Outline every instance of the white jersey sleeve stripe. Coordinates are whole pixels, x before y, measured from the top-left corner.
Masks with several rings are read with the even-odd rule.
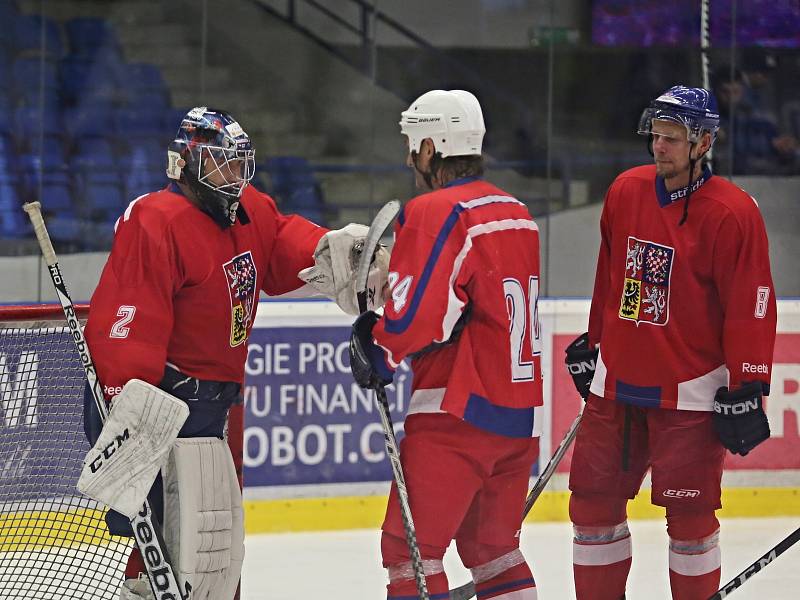
[[[453,264],[453,269],[449,277],[448,298],[447,308],[442,323],[442,337],[434,341],[438,343],[448,340],[456,323],[462,314],[464,303],[455,295],[455,284],[465,259],[473,246],[473,239],[481,235],[516,229],[527,229],[533,231],[538,231],[538,226],[534,221],[526,219],[504,219],[506,220],[493,221],[476,225],[468,229],[466,239]]]

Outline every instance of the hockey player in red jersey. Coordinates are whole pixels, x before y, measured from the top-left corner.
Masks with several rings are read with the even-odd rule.
[[[776,325],[776,306],[764,224],[755,199],[728,181],[712,174],[703,161],[712,145],[720,122],[713,96],[706,89],[675,86],[660,95],[643,113],[638,132],[648,137],[656,165],[636,167],[619,175],[607,191],[601,219],[601,241],[588,332],[567,349],[567,365],[597,363],[593,375],[574,368],[576,384],[587,402],[575,445],[570,476],[570,514],[574,527],[574,577],[578,600],[617,600],[623,597],[632,558],[626,515],[627,500],[635,496],[648,469],[652,477],[651,502],[665,508],[669,541],[669,577],[674,600],[703,600],[716,592],[720,578],[719,524],[714,512],[721,507],[721,480],[725,450],[744,455],[770,436],[762,401],[768,393]]]
[[[191,410],[170,451],[170,458],[149,495],[156,514],[163,513],[164,534],[179,580],[191,582],[196,599],[231,600],[236,589],[244,551],[241,496],[241,433],[230,436],[231,452],[223,441],[230,406],[239,403],[249,337],[261,291],[276,296],[304,286],[297,272],[315,264],[314,255],[331,251],[323,241],[334,233],[300,217],[281,215],[272,199],[249,184],[254,172],[254,154],[249,137],[227,112],[198,106],[185,116],[168,151],[168,187],[136,198],[118,220],[112,250],[92,299],[86,334],[107,399],[115,398],[130,379],[141,379],[186,402]],[[129,558],[121,599],[151,598],[148,582],[134,579],[144,570],[141,555],[135,549]],[[124,516],[110,511],[107,518],[111,534],[131,536],[130,524]],[[98,438],[99,423],[88,402],[85,424],[91,442]],[[338,250],[347,256],[356,238],[345,233],[336,238]],[[342,282],[328,283],[343,293]],[[111,458],[123,461],[122,448]]]
[[[408,166],[413,169],[421,194],[408,202],[398,216],[388,279],[389,288],[383,317],[367,311],[354,323],[350,365],[359,384],[365,387],[391,382],[394,370],[403,359],[410,359],[414,378],[400,454],[430,598],[446,598],[449,585],[442,564],[443,553],[454,538],[463,563],[470,569],[480,598],[528,600],[537,598],[534,578],[519,548],[520,521],[531,468],[538,452],[538,408],[542,403],[541,342],[537,310],[539,283],[539,234],[525,205],[483,179],[481,147],[485,130],[480,105],[470,92],[434,90],[419,97],[402,115],[400,126],[408,142]],[[402,524],[397,489],[393,485],[382,531],[382,563],[388,570],[388,599],[417,598],[417,587]]]

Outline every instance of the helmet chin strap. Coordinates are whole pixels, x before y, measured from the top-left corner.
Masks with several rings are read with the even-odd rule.
[[[702,157],[700,156],[692,158],[692,153],[697,144],[696,142],[691,142],[689,150],[689,170],[688,183],[685,202],[681,219],[678,224],[678,226],[682,226],[687,221],[688,217],[689,202],[691,197],[693,182],[693,176],[697,162]]]

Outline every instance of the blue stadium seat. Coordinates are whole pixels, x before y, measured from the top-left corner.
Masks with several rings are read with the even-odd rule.
[[[42,132],[48,139],[52,136],[61,137],[64,133],[61,117],[58,112],[46,109],[42,112],[39,108],[31,107],[19,107],[14,112],[14,134],[20,146],[38,150],[38,141]]]
[[[283,209],[286,212],[299,214],[318,224],[324,224],[324,202],[322,198],[321,192],[318,186],[309,186],[295,189],[291,192]]]
[[[48,232],[52,240],[56,242],[68,243],[75,246],[80,250],[86,249],[84,228],[84,223],[73,214],[69,213],[58,213],[53,214],[46,218]]]
[[[100,96],[110,98],[114,100],[118,97],[117,89],[117,75],[114,65],[101,61],[93,61],[83,58],[70,56],[61,61],[60,68],[61,89],[65,100],[68,104],[74,105],[79,104],[82,98],[88,96]]]
[[[126,204],[122,188],[119,181],[119,176],[116,172],[88,171],[85,176],[82,193],[86,212],[94,220],[109,223],[113,223],[124,211]]]
[[[60,58],[63,54],[63,45],[61,39],[61,33],[58,23],[50,18],[39,15],[21,15],[14,18],[14,44],[19,53],[34,55],[40,55],[43,49],[45,56]],[[42,30],[44,30],[44,48],[42,48]]]
[[[74,141],[74,151],[72,159],[72,163],[80,169],[99,168],[106,169],[115,167],[116,162],[112,146],[108,139],[99,137],[89,136],[78,138]]]
[[[125,196],[130,201],[144,194],[164,189],[169,181],[163,169],[150,169],[139,169],[130,171],[123,175],[125,190]]]
[[[72,138],[95,137],[107,137],[111,135],[113,129],[112,110],[104,106],[98,105],[91,108],[77,108],[69,110],[65,113],[64,117],[69,134]]]
[[[141,138],[170,139],[173,134],[172,128],[164,127],[163,110],[155,110],[145,107],[130,107],[115,110],[113,114],[114,128],[115,135],[129,139],[137,140]],[[137,142],[130,144],[135,146]]]
[[[316,180],[308,160],[302,157],[290,156],[281,156],[267,159],[262,167],[269,174],[271,181],[271,192],[277,195],[288,198],[295,189],[311,187],[317,184]]]
[[[17,58],[12,65],[12,74],[15,86],[19,92],[29,89],[33,89],[42,87],[58,89],[59,85],[58,74],[58,68],[55,62],[48,60],[43,61],[38,58]]]
[[[165,90],[166,86],[159,68],[155,65],[148,63],[140,63],[132,62],[125,66],[123,85],[131,89],[138,90]]]
[[[79,56],[93,56],[99,53],[118,49],[120,44],[113,26],[106,19],[89,17],[80,17],[71,19],[65,23],[65,27],[72,55]]]
[[[18,180],[15,176],[8,174],[0,173],[0,237],[18,238],[27,236],[30,231],[30,227],[21,207],[22,202],[17,190]]]

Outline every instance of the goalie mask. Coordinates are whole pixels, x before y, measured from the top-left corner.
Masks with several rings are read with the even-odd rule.
[[[693,144],[699,141],[704,131],[709,131],[712,136],[712,145],[719,128],[720,118],[715,97],[706,89],[681,86],[673,86],[653,101],[643,112],[640,119],[637,134],[650,136],[653,120],[663,120],[678,123],[686,128],[688,141]]]
[[[169,145],[167,175],[187,185],[193,193],[201,209],[223,228],[231,226],[235,221],[240,198],[245,185],[252,179],[255,169],[254,151],[250,139],[235,119],[224,111],[203,107],[195,107],[182,120],[175,138]]]

